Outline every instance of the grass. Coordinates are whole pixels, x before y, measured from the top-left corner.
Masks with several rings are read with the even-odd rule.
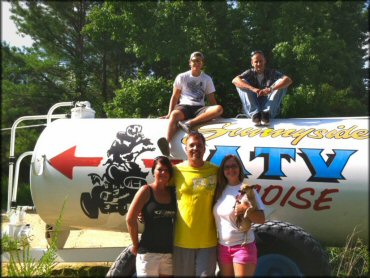
[[[1,244],[2,242],[2,252],[9,252],[9,262],[6,266],[6,275],[10,277],[51,277],[54,269],[57,264],[56,260],[57,254],[57,242],[58,236],[62,222],[62,216],[66,201],[64,201],[60,214],[55,225],[55,231],[52,235],[50,244],[44,255],[38,260],[34,259],[31,254],[30,245],[27,239],[17,240],[6,236],[2,237]]]
[[[56,247],[51,244],[51,246],[40,261],[36,262],[29,258],[29,246],[26,241],[14,240],[8,237],[4,236],[2,242],[3,251],[18,250],[17,255],[23,257],[23,263],[20,263],[20,257],[16,260],[7,264],[7,270],[5,273],[2,265],[2,276],[15,277],[28,277],[32,276],[51,277],[105,277],[110,267],[111,263],[82,263],[68,264],[64,263],[58,264],[55,262],[56,252]],[[330,247],[326,248],[329,255],[330,264],[332,269],[332,276],[337,277],[369,277],[369,251],[368,246],[360,239],[356,235],[356,228],[348,237],[344,247]],[[61,222],[60,217],[57,222],[57,231]],[[56,244],[57,235],[51,240]],[[21,249],[21,253],[18,251]]]
[[[106,263],[87,263],[63,264],[59,265],[55,270],[54,268],[52,275],[55,277],[105,277],[112,263],[104,262]]]
[[[364,244],[361,239],[356,236],[357,232],[355,228],[351,235],[347,236],[346,246],[341,248],[337,247],[326,248],[330,258],[330,263],[332,270],[332,275],[336,277],[369,277],[369,249],[368,245]]]

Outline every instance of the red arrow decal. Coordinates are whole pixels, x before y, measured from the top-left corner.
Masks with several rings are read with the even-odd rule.
[[[91,167],[97,167],[100,163],[103,158],[104,157],[76,157],[75,154],[76,146],[75,146],[71,148],[50,159],[50,164],[57,170],[70,179],[73,179],[73,168],[76,167],[90,166]]]

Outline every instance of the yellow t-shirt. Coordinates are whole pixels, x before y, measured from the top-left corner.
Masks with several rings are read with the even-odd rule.
[[[212,205],[216,184],[218,167],[210,162],[206,161],[202,167],[198,168],[190,167],[187,160],[175,166],[173,180],[176,187],[177,201],[178,207],[175,228],[175,240],[174,245],[178,247],[187,248],[207,248],[217,246],[217,236],[214,218],[212,211]]]

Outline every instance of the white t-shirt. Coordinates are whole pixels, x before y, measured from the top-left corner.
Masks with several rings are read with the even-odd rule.
[[[191,74],[191,70],[180,74],[176,78],[174,82],[173,87],[181,90],[181,94],[179,104],[187,105],[191,105],[204,106],[205,104],[204,99],[205,95],[215,92],[215,88],[211,77],[203,72],[201,72],[200,76],[194,76]]]
[[[217,201],[213,208],[213,212],[216,224],[217,231],[218,237],[218,242],[223,245],[228,246],[241,245],[244,241],[245,237],[245,233],[238,230],[236,223],[236,217],[234,214],[235,197],[239,194],[238,190],[240,189],[241,184],[232,186],[231,185],[227,185],[219,199]],[[257,206],[257,210],[264,210],[264,206],[259,195],[256,190],[254,190]],[[247,243],[252,243],[255,239],[254,233],[251,228],[247,233]]]

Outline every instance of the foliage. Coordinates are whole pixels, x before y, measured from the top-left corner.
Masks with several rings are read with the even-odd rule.
[[[355,228],[350,236],[348,236],[345,247],[341,248],[337,247],[326,248],[330,257],[330,263],[332,267],[332,272],[333,276],[338,277],[368,277],[369,273],[369,251],[368,246],[364,244],[360,238],[356,237],[357,232]]]
[[[18,183],[17,199],[17,203],[21,204],[24,206],[33,206],[33,201],[30,192],[30,187],[29,183]],[[4,177],[2,177],[1,184],[2,188],[1,205],[1,209],[5,211],[7,208],[7,199],[8,190],[7,192],[8,184],[8,179]]]
[[[322,84],[319,88],[315,89],[312,85],[302,85],[289,92],[283,100],[282,111],[282,117],[325,117],[329,116],[336,117],[357,116],[366,115],[368,112],[367,97],[361,100],[352,95],[349,88],[339,90],[328,84]]]
[[[122,89],[122,80],[143,78],[139,74],[170,80],[187,68],[189,54],[195,50],[203,51],[206,56],[206,72],[213,77],[217,91],[216,97],[224,107],[224,117],[235,117],[235,102],[241,109],[240,101],[231,80],[235,76],[251,66],[248,53],[255,49],[264,49],[270,66],[278,69],[292,78],[294,82],[288,92],[295,94],[295,88],[305,88],[309,86],[318,96],[324,84],[329,84],[337,91],[345,90],[347,100],[355,99],[365,104],[368,95],[363,84],[368,72],[362,66],[366,58],[363,45],[366,41],[368,14],[363,1],[352,2],[344,1],[329,2],[255,1],[133,1],[80,2],[40,1],[23,2],[13,1],[12,6],[13,17],[21,33],[30,35],[34,40],[34,46],[21,54],[11,50],[7,52],[22,58],[12,62],[21,70],[32,69],[39,78],[32,78],[31,71],[23,73],[22,78],[30,81],[27,88],[18,88],[23,92],[34,87],[36,94],[29,102],[35,102],[39,95],[55,96],[51,102],[65,100],[89,100],[99,116],[105,116],[101,104],[113,101],[115,91]],[[363,109],[357,110],[349,109],[345,115],[367,114]],[[342,111],[326,109],[325,116],[334,116]],[[5,76],[4,83],[10,88],[15,79]],[[295,116],[290,110],[294,104],[289,104],[284,115]],[[48,87],[40,87],[40,81],[48,79]],[[139,110],[145,109],[145,103],[137,102]],[[36,114],[33,106],[29,106],[32,114]],[[50,102],[39,102],[45,106]],[[8,88],[7,94],[12,94]],[[315,107],[310,110],[316,112]],[[6,104],[9,108],[14,106]]]
[[[157,117],[168,114],[168,105],[172,90],[172,82],[162,78],[146,77],[142,76],[137,79],[131,79],[123,80],[121,84],[122,89],[116,91],[116,96],[113,101],[105,106],[106,111],[109,117],[116,117],[125,118],[129,117],[138,118]]]
[[[2,246],[1,253],[14,251],[22,249],[29,245],[29,242],[30,238],[27,238],[23,237],[20,239],[15,239],[5,234],[3,236],[2,234],[1,243]]]
[[[176,75],[188,69],[189,54],[196,50],[202,51],[206,56],[205,70],[213,79],[216,89],[216,99],[224,108],[224,117],[233,117],[241,111],[241,102],[231,80],[236,76],[250,67],[250,51],[262,49],[267,57],[268,65],[291,77],[293,82],[283,103],[281,117],[358,116],[368,115],[369,66],[363,67],[368,58],[365,47],[368,43],[368,9],[362,1],[164,1],[11,1],[11,10],[19,32],[30,36],[34,42],[33,47],[17,49],[2,42],[2,71],[1,122],[2,128],[9,128],[17,118],[26,115],[45,115],[52,104],[63,101],[86,100],[90,101],[98,117],[155,117],[167,113],[172,83]],[[32,150],[41,129],[33,130],[18,131],[15,158],[25,150]],[[1,151],[2,177],[8,174],[9,132],[2,132]],[[26,171],[21,173],[23,182],[27,182]]]
[[[80,265],[65,267],[67,268],[56,269],[53,271],[53,275],[59,277],[106,277],[106,275],[110,267],[110,263],[102,263],[104,264],[94,265],[93,266],[87,265]]]
[[[23,244],[23,241],[5,239],[5,242],[8,242],[8,246],[12,249],[9,253],[10,257],[8,267],[7,265],[8,277],[29,277],[34,276],[51,277],[53,270],[56,266],[57,248],[58,235],[62,224],[62,217],[66,203],[66,199],[65,199],[59,215],[55,225],[55,231],[52,235],[51,241],[46,252],[45,252],[38,262],[36,259],[32,258],[30,247],[31,248],[29,244]],[[2,246],[3,242],[4,238],[2,238]],[[16,246],[16,250],[13,250]]]

